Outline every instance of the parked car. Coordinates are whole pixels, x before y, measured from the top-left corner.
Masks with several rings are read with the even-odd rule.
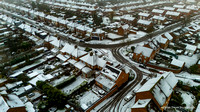
[[[133,95],[132,94],[130,95],[125,96],[124,100],[128,102],[129,101],[133,98]]]

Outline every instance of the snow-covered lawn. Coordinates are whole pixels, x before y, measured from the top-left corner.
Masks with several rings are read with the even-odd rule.
[[[184,102],[186,105],[186,109],[193,110],[194,106],[193,107],[194,101],[195,96],[191,93],[190,92],[180,91],[182,93],[181,96],[182,97]]]

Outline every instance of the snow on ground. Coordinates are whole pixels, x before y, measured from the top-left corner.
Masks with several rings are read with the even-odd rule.
[[[195,82],[194,81],[190,79],[177,77],[178,79],[178,80],[182,81],[184,85],[193,86],[199,86],[200,84]]]
[[[183,98],[184,102],[186,105],[186,109],[193,110],[194,106],[193,107],[194,101],[195,96],[191,93],[190,92],[180,91],[182,93],[181,96]]]
[[[178,74],[175,75],[177,76],[189,79],[200,79],[200,75],[191,74],[187,72],[182,72]]]
[[[34,110],[33,105],[31,102],[27,102],[26,104],[25,102],[26,111],[29,112],[35,112],[35,108]]]
[[[80,104],[82,108],[86,109],[90,106],[95,102],[100,99],[96,94],[91,91],[87,92],[80,98]]]
[[[189,67],[197,62],[199,57],[200,57],[200,55],[198,54],[194,54],[192,57],[181,55],[178,56],[178,59],[185,62],[185,66],[188,67]]]
[[[67,93],[71,91],[69,90],[72,90],[76,87],[80,85],[82,82],[87,81],[80,76],[78,77],[77,77],[75,81],[69,85],[61,89],[64,93]]]

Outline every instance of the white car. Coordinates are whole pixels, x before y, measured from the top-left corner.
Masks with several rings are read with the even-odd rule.
[[[133,97],[132,93],[131,95],[127,95],[124,99],[126,101],[130,101]]]

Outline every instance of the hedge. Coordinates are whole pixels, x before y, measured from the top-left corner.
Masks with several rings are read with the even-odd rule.
[[[71,75],[71,76],[57,84],[57,85],[54,86],[59,89],[64,87],[65,86],[69,85],[71,83],[76,80],[76,76],[75,75]]]

